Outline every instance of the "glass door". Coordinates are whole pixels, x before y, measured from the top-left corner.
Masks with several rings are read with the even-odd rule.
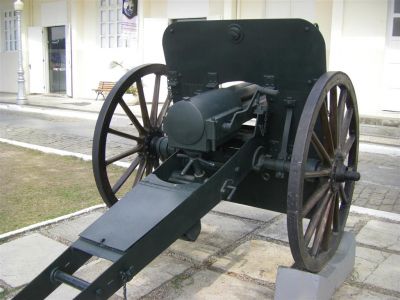
[[[48,48],[49,74],[49,92],[59,94],[66,94],[66,59],[65,26],[57,26],[53,27],[47,27],[48,43]]]

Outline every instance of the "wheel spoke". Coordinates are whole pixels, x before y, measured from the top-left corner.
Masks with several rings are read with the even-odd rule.
[[[117,193],[120,189],[122,186],[133,172],[135,170],[139,163],[141,158],[139,157],[141,156],[137,156],[132,162],[131,164],[121,177],[118,180],[114,185],[112,188],[113,193]]]
[[[170,105],[171,99],[172,98],[168,95],[164,102],[164,103],[160,112],[157,119],[157,128],[161,126],[163,119]]]
[[[334,146],[332,133],[331,128],[331,126],[328,119],[328,113],[326,101],[326,97],[325,100],[322,104],[322,106],[319,114],[321,119],[321,123],[323,134],[323,143],[325,147],[325,148],[330,155],[334,155]]]
[[[304,206],[302,210],[302,217],[304,218],[310,211],[322,198],[327,191],[330,185],[330,182],[328,181],[319,187],[310,197]]]
[[[152,172],[153,164],[152,160],[150,159],[148,159],[146,165],[145,175],[147,176]]]
[[[114,156],[110,158],[105,160],[106,165],[108,165],[122,159],[131,155],[135,153],[136,153],[141,150],[143,146],[139,144],[133,148],[129,150],[125,151],[124,152]]]
[[[339,190],[340,196],[345,203],[347,204],[349,201],[349,200],[344,189],[344,185],[342,184],[339,185]]]
[[[305,243],[306,247],[308,245],[317,226],[320,222],[319,222],[322,216],[322,214],[326,205],[332,194],[331,190],[328,190],[323,199],[320,203],[318,208],[317,209],[317,210],[311,219],[305,233],[304,238]]]
[[[157,169],[159,166],[159,159],[157,156],[154,160],[154,169]]]
[[[344,156],[344,157],[348,157],[347,156],[349,153],[355,141],[355,135],[353,134],[351,135],[350,135],[345,144],[343,147],[342,152]]]
[[[339,207],[340,201],[339,194],[340,193],[336,192],[334,200],[334,205],[333,222],[333,232],[337,233],[338,231],[339,233],[339,224],[340,226],[339,219]]]
[[[329,214],[331,210],[332,201],[332,197],[330,197],[328,202],[325,208],[324,207],[324,212],[316,233],[311,251],[311,256],[316,256],[320,248],[321,244],[326,228],[326,222],[327,224]]]
[[[330,90],[330,98],[329,96],[330,102],[329,100],[330,106],[330,117],[329,119],[332,132],[333,142],[335,148],[337,147],[338,143],[338,130],[337,125],[338,127],[337,120],[337,90],[336,86]]]
[[[119,198],[136,184],[146,175],[151,173],[154,168],[159,166],[159,161],[152,158],[145,148],[152,139],[164,136],[163,128],[161,128],[162,119],[167,113],[168,108],[172,100],[168,97],[166,103],[160,103],[162,93],[161,89],[167,74],[167,66],[160,64],[147,64],[132,69],[117,82],[113,91],[105,102],[99,115],[99,119],[96,125],[93,141],[94,145],[93,150],[94,159],[93,166],[96,184],[105,203],[110,207],[119,201]],[[136,107],[129,105],[125,97],[132,89],[136,89],[138,102]],[[109,165],[114,164],[125,164],[129,167],[124,169],[115,177],[111,175]],[[118,111],[123,112],[127,120],[124,124],[118,122],[114,122]],[[149,84],[155,84],[147,89],[147,79],[150,79]],[[118,141],[124,144],[119,146]],[[162,115],[159,121],[158,115]]]
[[[120,131],[110,128],[108,129],[108,133],[109,133],[122,137],[129,139],[134,140],[138,142],[143,142],[144,139],[140,137],[134,136]]]
[[[336,199],[338,194],[337,191],[335,191],[332,198],[330,206],[330,208],[327,221],[325,227],[324,233],[322,239],[322,248],[324,251],[329,249],[330,242],[331,242],[333,222],[334,218],[335,208]]]
[[[311,142],[315,149],[319,157],[324,161],[330,166],[332,166],[331,158],[327,152],[325,148],[322,144],[315,132],[313,132],[311,140]]]
[[[146,103],[143,86],[141,79],[139,78],[136,83],[137,88],[139,101],[143,123],[144,128],[148,130],[150,129],[150,121]]]
[[[305,172],[304,177],[307,178],[325,177],[330,176],[331,172],[331,169],[329,168],[325,168],[327,169],[323,169],[315,171],[311,171]]]
[[[354,111],[353,108],[348,108],[345,115],[342,125],[341,129],[340,138],[339,142],[341,147],[343,147],[347,137],[349,130]]]
[[[150,118],[150,122],[153,127],[156,127],[157,123],[157,119],[158,109],[159,99],[160,83],[161,75],[157,74],[155,79],[154,88],[152,105],[151,110]]]
[[[146,133],[146,131],[134,115],[126,103],[121,99],[120,99],[119,103],[121,107],[122,107],[126,114],[138,131],[139,133],[139,135],[145,135]]]
[[[144,174],[146,165],[146,158],[142,156],[140,162],[138,170],[136,174],[136,176],[133,185],[134,186],[141,180]]]
[[[340,92],[339,98],[338,111],[337,119],[338,141],[337,147],[340,151],[341,147],[340,141],[341,137],[341,131],[346,103],[348,94],[347,89],[342,89]]]

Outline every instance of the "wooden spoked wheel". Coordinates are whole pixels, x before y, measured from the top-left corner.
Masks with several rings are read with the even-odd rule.
[[[357,172],[359,131],[358,126],[358,114],[356,98],[353,86],[348,76],[340,72],[328,72],[321,76],[312,89],[309,95],[299,122],[293,149],[288,182],[287,213],[287,224],[290,247],[297,268],[317,273],[333,255],[338,248],[350,208],[355,181],[361,176]]]
[[[170,104],[171,100],[167,92],[160,89],[161,85],[166,87],[166,66],[159,64],[150,64],[137,67],[126,74],[119,80],[107,97],[101,110],[96,124],[93,142],[93,168],[96,184],[103,199],[107,206],[111,206],[117,202],[119,198],[128,191],[142,179],[158,167],[160,158],[152,146],[153,140],[163,136],[162,122]],[[133,90],[137,92],[138,105],[134,106],[129,101],[134,101]],[[114,165],[121,165],[126,168],[119,168]],[[162,103],[159,99],[165,99]]]

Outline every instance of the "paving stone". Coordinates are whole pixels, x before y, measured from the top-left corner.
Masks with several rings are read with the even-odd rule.
[[[166,282],[170,280],[177,275],[189,268],[191,264],[165,255],[161,255],[154,260],[139,273],[134,277],[134,279],[127,284],[127,293],[128,299],[136,299],[140,298]],[[116,294],[122,297],[124,296],[121,290]]]
[[[367,207],[371,209],[378,210],[379,206],[380,205],[374,204],[369,203],[364,206]]]
[[[346,222],[345,231],[355,232],[361,228],[359,227],[363,225],[358,223],[360,222],[366,222],[371,219],[370,218],[370,217],[366,215],[362,215],[350,213]]]
[[[387,195],[386,195],[382,203],[382,204],[387,205],[391,205],[395,204],[396,200],[397,199],[393,196],[394,197],[391,197]]]
[[[169,248],[169,250],[189,258],[195,261],[199,262],[203,262],[211,256],[216,254],[221,248],[206,244],[199,241],[194,242],[190,242],[181,240],[178,240],[172,244]]]
[[[345,231],[350,231],[354,230],[354,229],[356,225],[360,220],[361,218],[357,216],[349,214],[348,218],[346,222]]]
[[[355,300],[384,300],[382,299],[389,300],[399,300],[397,299],[399,298],[381,294],[377,292],[365,289],[363,289],[346,284],[343,284],[333,296],[332,299],[335,300],[346,300],[350,299]]]
[[[397,291],[395,292],[400,292],[400,255],[392,254],[386,259],[373,271],[371,275],[366,278],[365,282],[374,285],[387,289]]]
[[[244,243],[232,251],[232,252],[217,260],[213,265],[228,272],[232,272],[249,276],[253,278],[262,280],[274,283],[275,281],[277,270],[279,266],[290,266],[294,263],[289,247],[284,246],[260,240],[251,240]]]
[[[379,208],[379,210],[390,212],[392,212],[393,208],[393,205],[387,204],[381,204]]]
[[[235,203],[227,201],[222,201],[212,210],[219,212],[237,216],[266,222],[279,215],[279,213],[272,211],[267,210],[249,206]]]
[[[79,294],[79,290],[77,290],[67,285],[63,284],[62,284],[45,299],[48,300],[68,300],[72,299],[78,295]]]
[[[177,299],[181,300],[192,299],[256,299],[273,299],[273,291],[267,287],[240,280],[234,277],[208,270],[202,270],[190,276],[179,276],[172,280],[168,290],[164,291],[161,299]]]
[[[259,235],[266,237],[288,242],[287,224],[286,219],[286,215],[282,215],[275,221],[271,224],[267,226],[266,227],[265,229],[259,232]]]
[[[398,251],[400,251],[400,224],[396,224],[380,221],[375,220],[371,220],[364,226],[356,238],[357,242],[378,247],[380,248]]]
[[[243,220],[212,214],[207,214],[202,220],[202,230],[196,242],[190,242],[179,240],[172,244],[169,249],[174,252],[184,255],[197,261],[202,261],[211,255],[215,254],[218,250],[226,247],[250,232],[255,229],[257,225]]]
[[[64,239],[68,241],[73,242],[78,239],[80,233],[85,229],[104,213],[100,211],[96,211],[89,214],[82,216],[76,218],[63,223],[57,224],[50,228],[44,230],[53,237],[60,238]]]
[[[62,244],[37,233],[35,233],[0,245],[0,279],[12,287],[18,287],[31,281],[36,276],[67,248]]]
[[[259,232],[259,235],[266,237],[275,239],[287,242],[289,242],[288,238],[287,225],[286,215],[281,215],[276,221],[269,225],[267,225],[265,229]],[[304,233],[308,225],[309,221],[309,220],[305,219],[303,223],[303,227]]]
[[[351,279],[355,281],[363,283],[382,262],[390,255],[386,252],[371,249],[362,247],[356,247],[356,256],[354,269],[351,275]]]

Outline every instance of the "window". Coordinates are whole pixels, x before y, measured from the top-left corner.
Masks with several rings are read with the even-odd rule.
[[[392,37],[396,37],[396,38],[400,37],[400,0],[394,0],[393,7],[393,11],[392,30],[392,34],[391,32]]]
[[[137,32],[137,16],[133,17],[135,18],[128,19],[123,15],[122,4],[123,0],[100,0],[100,43],[102,48],[127,48],[133,46],[133,42],[135,41]]]
[[[5,11],[4,14],[4,29],[5,51],[9,52],[18,50],[17,49],[17,32],[16,34],[17,26],[17,20],[15,11]]]

